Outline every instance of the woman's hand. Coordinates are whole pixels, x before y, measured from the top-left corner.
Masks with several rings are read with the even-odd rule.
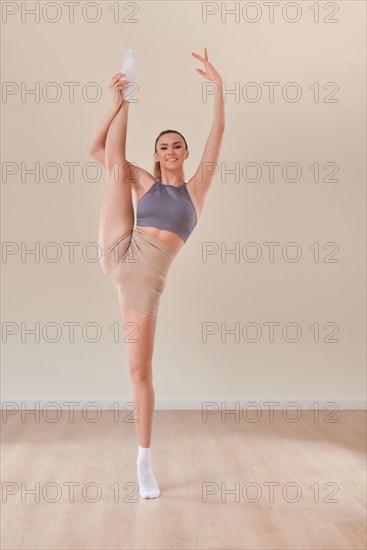
[[[218,83],[222,81],[222,79],[220,75],[211,63],[208,61],[207,48],[205,48],[205,59],[199,55],[193,52],[192,53],[193,56],[203,62],[204,64],[205,71],[204,71],[200,69],[196,69],[196,71],[207,79]]]
[[[127,74],[125,73],[116,73],[112,78],[109,88],[112,98],[113,105],[117,108],[121,106],[124,101],[122,94],[123,89],[128,85],[128,81],[121,78]]]

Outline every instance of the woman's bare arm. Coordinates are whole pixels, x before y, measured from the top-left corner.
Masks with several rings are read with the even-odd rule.
[[[214,81],[218,88],[215,93],[214,104],[213,120],[212,127],[219,130],[224,131],[225,127],[225,118],[224,103],[223,94],[222,79],[220,78]]]
[[[116,115],[113,119],[108,130],[105,142],[105,156],[110,162],[118,159],[126,159],[126,144],[127,130],[128,116],[129,102],[124,100]]]
[[[193,192],[196,196],[199,202],[202,202],[210,186],[212,180],[216,171],[216,166],[220,151],[225,125],[224,103],[223,96],[222,79],[220,75],[208,60],[207,51],[205,47],[205,59],[197,54],[192,53],[192,55],[204,63],[205,72],[199,69],[195,69],[206,78],[214,82],[216,88],[214,100],[213,119],[212,125],[204,150],[200,163],[193,177]]]
[[[126,169],[131,174],[137,175],[139,173],[140,179],[144,178],[144,170],[127,161],[125,152],[127,119],[128,101],[124,100],[122,93],[124,88],[129,82],[123,79],[125,73],[115,73],[111,80],[109,87],[112,103],[104,117],[97,132],[91,142],[87,147],[87,151],[93,156],[102,167],[106,169],[106,143],[108,134],[112,123],[124,104],[124,116],[119,116],[119,123],[114,126],[114,131],[111,135],[110,143],[109,147],[110,151],[109,155],[111,156],[114,147],[117,157],[121,151],[125,162],[124,165]],[[130,179],[135,191],[138,181],[136,177]]]
[[[121,106],[122,105],[111,105],[104,117],[97,132],[89,145],[88,144],[87,150],[96,160],[104,166],[104,156],[106,139],[109,128],[113,120],[117,114]]]
[[[111,79],[109,87],[112,103],[91,143],[87,147],[88,152],[105,168],[105,145],[108,131],[111,124],[118,112],[122,104],[123,100],[121,93],[125,81],[120,77],[124,76],[124,73],[116,73]]]
[[[113,120],[108,131],[107,135],[104,155],[105,157],[104,162],[107,173],[108,182],[124,182],[129,183],[136,193],[137,184],[139,186],[139,176],[142,177],[141,173],[142,169],[126,160],[126,145],[128,118],[129,100],[124,100],[117,114]]]

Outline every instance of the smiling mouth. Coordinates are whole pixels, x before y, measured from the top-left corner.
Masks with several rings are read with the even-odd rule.
[[[173,162],[177,161],[177,159],[167,159],[167,162]]]

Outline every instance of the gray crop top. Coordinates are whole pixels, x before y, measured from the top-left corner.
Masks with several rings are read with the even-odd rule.
[[[168,184],[164,184],[158,179],[140,199],[137,204],[137,218],[136,222],[138,226],[149,226],[169,230],[179,235],[186,242],[197,223],[196,209],[193,204],[185,183],[177,187]]]

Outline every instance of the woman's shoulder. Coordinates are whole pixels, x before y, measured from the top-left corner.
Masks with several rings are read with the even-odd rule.
[[[151,173],[134,163],[128,162],[127,163],[129,166],[129,171],[128,178],[133,187],[136,191],[140,191],[139,190],[144,192],[152,186],[155,183],[156,179]]]
[[[132,178],[133,182],[133,188],[135,192],[137,201],[158,181],[151,173],[137,165],[133,165],[134,169]]]

